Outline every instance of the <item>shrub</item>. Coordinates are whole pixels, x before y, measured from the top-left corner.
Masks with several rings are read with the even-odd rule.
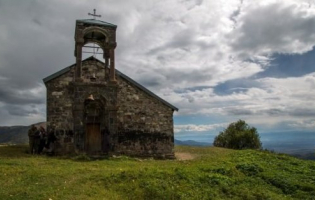
[[[240,171],[246,175],[250,176],[254,176],[260,172],[261,172],[264,170],[256,164],[251,164],[243,163],[245,164],[240,164],[236,165],[236,169]]]
[[[262,143],[261,145],[259,134],[257,133],[257,129],[254,127],[250,127],[245,121],[241,120],[238,121],[230,124],[224,131],[220,132],[218,136],[215,137],[213,144],[214,146],[221,147],[236,149],[261,149],[262,147]]]

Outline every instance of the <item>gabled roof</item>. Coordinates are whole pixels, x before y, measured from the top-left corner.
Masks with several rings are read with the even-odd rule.
[[[51,80],[52,80],[62,75],[63,74],[64,74],[69,71],[70,71],[71,67],[73,67],[75,64],[72,65],[67,67],[51,75],[46,77],[46,78],[43,79],[43,81],[45,84]]]
[[[171,108],[174,110],[178,111],[178,108],[169,103],[152,92],[146,88],[129,77],[121,72],[119,70],[115,69],[115,73],[120,77],[138,88],[147,94],[162,102],[162,103]],[[73,64],[43,79],[43,81],[45,84],[46,86],[46,83],[70,71],[71,67],[73,67],[76,65],[74,64]],[[103,64],[104,66],[104,63],[96,58],[92,56],[88,58],[87,58],[84,60],[82,62],[90,60],[95,60]]]
[[[104,21],[93,19],[80,19],[75,21],[78,23],[79,22],[98,25],[104,26],[107,26],[115,28],[117,28],[117,25],[112,24]]]

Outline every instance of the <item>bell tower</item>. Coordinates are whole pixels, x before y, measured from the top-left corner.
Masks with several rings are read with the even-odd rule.
[[[76,20],[75,37],[74,36],[75,42],[75,46],[74,55],[76,59],[75,82],[82,82],[82,49],[85,44],[90,43],[94,43],[98,45],[102,48],[103,52],[103,57],[105,60],[105,68],[110,67],[109,80],[103,80],[106,82],[116,83],[115,72],[115,49],[117,45],[116,40],[116,32],[117,26],[113,24],[98,20],[95,19],[95,17],[100,17],[100,15],[96,15],[94,10],[94,14],[88,14],[94,16],[94,19],[90,19]],[[107,75],[103,77],[108,77]]]
[[[76,63],[72,75],[75,77],[69,86],[69,93],[72,99],[72,117],[75,149],[79,152],[83,152],[91,154],[105,154],[113,150],[114,146],[110,146],[113,142],[116,136],[117,130],[117,112],[118,108],[117,103],[118,86],[115,75],[115,49],[117,45],[116,40],[116,25],[95,19],[95,17],[101,17],[95,13],[93,14],[88,13],[94,17],[93,19],[84,19],[76,20],[75,33],[74,37],[75,43],[74,55],[76,58]],[[82,57],[83,49],[90,43],[97,44],[103,51],[104,64],[91,58],[86,62],[82,62]],[[95,76],[89,70],[98,68],[95,72],[102,75],[97,75],[97,81],[92,81]]]

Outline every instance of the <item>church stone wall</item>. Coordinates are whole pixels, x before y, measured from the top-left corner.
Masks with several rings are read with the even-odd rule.
[[[57,154],[62,153],[73,153],[74,149],[73,117],[72,112],[72,105],[73,107],[71,93],[69,90],[69,84],[73,81],[74,71],[73,67],[69,72],[62,75],[56,78],[50,82],[46,84],[47,90],[47,131],[53,131],[57,139],[55,146],[56,152]]]
[[[47,92],[47,131],[53,131],[57,139],[55,144],[56,154],[66,154],[84,151],[84,126],[81,125],[83,120],[83,105],[85,99],[92,93],[107,93],[103,84],[105,80],[105,70],[103,64],[94,60],[87,60],[82,63],[82,83],[78,86],[73,86],[74,80],[75,66],[71,66],[69,71],[53,79],[46,84]],[[77,131],[79,125],[79,129],[83,129],[81,131]],[[108,75],[108,69],[107,71],[106,78]],[[101,84],[101,88],[97,87]],[[82,118],[81,121],[77,118]],[[96,95],[95,98],[99,98]]]
[[[99,99],[101,93],[106,99],[106,108],[104,108],[105,115],[102,116],[101,120],[107,123],[101,123],[101,129],[109,129],[108,141],[110,146],[109,154],[122,154],[134,156],[149,156],[165,158],[172,158],[174,145],[173,120],[173,109],[167,106],[157,99],[135,86],[132,82],[118,75],[116,76],[117,82],[117,87],[108,83],[104,84],[105,80],[108,80],[109,70],[104,71],[104,64],[95,60],[87,60],[82,62],[82,82],[78,83],[74,82],[74,66],[71,67],[69,71],[47,82],[46,81],[47,93],[47,131],[54,131],[57,140],[56,145],[56,154],[64,154],[78,152],[84,152],[84,139],[85,131],[83,115],[84,115],[84,99],[93,93],[95,99]]]
[[[85,83],[104,83],[105,81],[105,73],[104,64],[99,62],[95,60],[87,60],[82,63],[82,81]],[[107,68],[106,73],[106,80],[108,80],[109,76],[109,71]]]
[[[141,156],[168,157],[173,157],[174,140],[173,125],[173,110],[157,99],[146,93],[128,81],[118,76],[117,78],[118,84],[118,105],[119,107],[117,113],[117,133],[115,151],[123,154]]]

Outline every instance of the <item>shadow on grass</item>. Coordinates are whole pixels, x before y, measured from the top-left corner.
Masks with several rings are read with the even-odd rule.
[[[1,145],[0,148],[0,158],[15,158],[30,157],[33,155],[29,154],[28,145]]]
[[[31,155],[29,152],[29,146],[26,144],[22,145],[1,145],[0,148],[0,158],[25,158],[38,157],[42,157],[54,159],[70,160],[78,162],[86,162],[100,160],[108,160],[110,156],[106,155],[96,156],[91,156],[84,154],[79,154],[67,155],[59,156],[46,154],[36,155]]]
[[[86,154],[79,154],[75,155],[71,155],[67,156],[67,158],[77,162],[87,162],[91,161],[104,160],[109,160],[110,157],[107,155],[94,156],[90,156]]]
[[[108,160],[120,162],[121,161],[132,161],[153,160],[161,160],[159,159],[150,157],[140,157],[142,158],[123,155],[115,156],[116,155],[110,156],[105,154],[103,155],[94,155],[92,156],[84,153],[80,154],[58,155],[41,154],[39,155],[31,155],[29,152],[29,146],[26,144],[22,145],[1,145],[0,148],[0,158],[31,158],[38,157],[55,159],[64,160],[69,160],[77,162],[90,162],[104,160]]]

